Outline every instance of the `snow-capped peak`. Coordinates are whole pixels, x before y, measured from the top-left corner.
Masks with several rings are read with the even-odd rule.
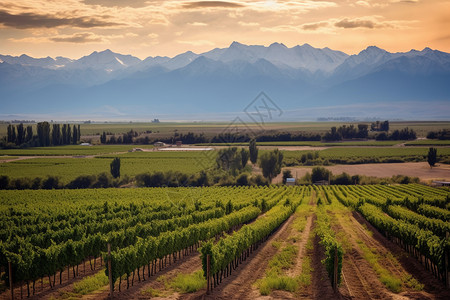
[[[121,65],[125,66],[127,65],[123,63],[119,58],[115,57],[116,61],[118,61]]]

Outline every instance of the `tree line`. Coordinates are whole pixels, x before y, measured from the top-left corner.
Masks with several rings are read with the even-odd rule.
[[[436,131],[432,131],[428,132],[427,137],[429,139],[449,140],[450,140],[450,130],[446,129],[441,129],[443,130]]]
[[[80,129],[80,125],[73,125],[73,127],[69,124],[51,124],[48,122],[39,122],[36,126],[36,134],[34,134],[32,125],[28,125],[25,127],[23,123],[15,126],[11,124],[7,126],[7,133],[6,140],[4,140],[4,147],[10,147],[14,146],[25,147],[37,147],[54,146],[75,144],[79,143],[81,134]]]
[[[326,142],[356,139],[368,139],[369,135],[368,124],[359,124],[355,127],[353,124],[349,126],[345,125],[338,127],[331,127],[330,131],[326,132],[322,137],[322,140]],[[406,128],[399,130],[395,130],[389,133],[389,125],[388,121],[382,122],[381,123],[378,122],[371,125],[371,131],[380,131],[374,136],[377,141],[392,140],[415,140],[417,136],[416,132],[412,129]],[[375,124],[379,123],[378,125]]]

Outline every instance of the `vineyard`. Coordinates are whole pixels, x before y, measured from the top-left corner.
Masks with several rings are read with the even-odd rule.
[[[9,191],[0,191],[0,247],[1,299],[20,298],[50,299],[81,298],[74,291],[76,286],[96,276],[106,279],[94,291],[86,292],[100,299],[107,299],[111,289],[116,299],[143,299],[157,296],[168,297],[175,293],[179,299],[192,299],[204,297],[208,299],[254,299],[268,294],[281,299],[342,297],[359,299],[394,298],[396,294],[415,298],[449,298],[448,277],[450,200],[449,191],[416,184],[407,185],[337,186],[155,188],[118,189]],[[181,280],[198,283],[198,287],[185,289],[176,284]]]

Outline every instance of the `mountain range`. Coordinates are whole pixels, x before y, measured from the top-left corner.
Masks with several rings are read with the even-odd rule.
[[[284,113],[276,121],[313,119],[319,117],[368,117],[418,119],[450,119],[450,54],[428,48],[401,53],[391,53],[374,46],[370,46],[356,55],[352,55],[326,48],[319,49],[306,44],[289,48],[279,43],[274,43],[267,47],[241,44],[234,41],[228,48],[217,48],[199,55],[190,51],[171,57],[149,57],[143,60],[130,55],[124,55],[107,50],[93,53],[76,60],[63,57],[34,58],[26,55],[16,56],[0,55],[0,118],[4,119],[28,116],[58,116],[67,118],[75,116],[103,119],[150,119],[164,116],[181,119],[226,119],[234,115],[243,115],[243,110],[263,90]]]

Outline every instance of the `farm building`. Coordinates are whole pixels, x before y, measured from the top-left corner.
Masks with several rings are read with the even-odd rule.
[[[164,147],[166,144],[163,142],[158,142],[160,141],[154,143],[155,148],[156,147]]]
[[[295,178],[286,178],[286,185],[289,186],[294,186],[295,184]]]

